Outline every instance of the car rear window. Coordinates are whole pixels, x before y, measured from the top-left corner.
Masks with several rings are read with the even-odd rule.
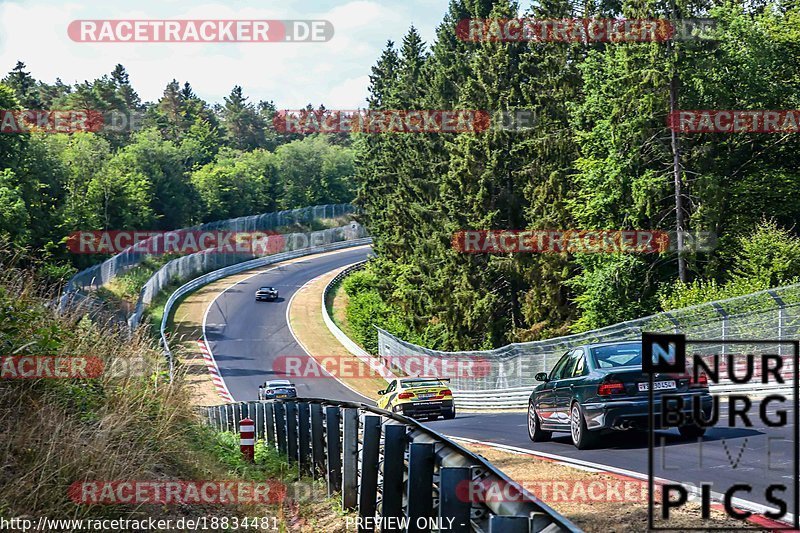
[[[591,349],[595,362],[599,368],[611,368],[623,366],[640,366],[642,362],[641,348],[641,344],[626,344],[622,345],[613,345],[597,347]]]

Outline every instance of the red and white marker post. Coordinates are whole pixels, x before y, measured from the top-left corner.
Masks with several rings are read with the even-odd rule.
[[[241,420],[239,428],[240,430],[240,449],[243,456],[248,462],[254,462],[255,429],[253,420],[246,418]]]

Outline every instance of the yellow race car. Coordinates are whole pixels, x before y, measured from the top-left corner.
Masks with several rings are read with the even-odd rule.
[[[384,390],[377,392],[380,396],[377,403],[379,408],[416,418],[422,418],[435,419],[441,416],[445,419],[455,419],[456,412],[452,392],[449,387],[447,378],[427,377],[411,377],[391,380],[388,387]]]

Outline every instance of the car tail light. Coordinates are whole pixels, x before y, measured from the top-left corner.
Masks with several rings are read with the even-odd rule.
[[[625,392],[625,387],[623,383],[619,381],[606,381],[608,382],[601,383],[598,388],[598,396],[608,396],[614,394],[619,394]]]
[[[265,393],[269,394],[273,394],[275,391],[272,389],[270,389]]]
[[[398,395],[398,399],[408,399],[413,397],[414,395],[414,393],[408,392],[403,392]]]
[[[696,381],[690,378],[690,386],[697,387],[708,387],[708,376],[704,372],[700,372]]]
[[[452,393],[450,389],[444,389],[440,394],[440,396],[452,396]]]

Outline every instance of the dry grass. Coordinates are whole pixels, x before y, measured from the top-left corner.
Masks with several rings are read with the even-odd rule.
[[[323,320],[321,302],[325,286],[342,270],[347,267],[342,268],[325,274],[313,280],[298,291],[293,298],[289,314],[291,327],[295,335],[308,353],[317,360],[327,357],[344,358],[357,369],[352,376],[336,376],[348,386],[363,395],[374,400],[378,398],[377,391],[386,388],[387,382],[369,369],[367,365],[347,351],[328,329]]]
[[[569,501],[564,501],[564,497],[553,498],[551,491],[536,492],[537,483],[543,481],[589,482],[598,480],[611,483],[620,481],[620,477],[604,473],[587,471],[527,454],[510,452],[484,445],[463,442],[464,447],[484,457],[514,480],[528,487],[533,488],[536,495],[555,510],[570,520],[587,533],[625,533],[637,531],[648,531],[648,505],[646,489],[635,493],[640,496],[634,501],[592,501],[588,498]],[[703,527],[700,517],[699,505],[689,503],[686,507],[672,511],[668,526],[674,528]],[[712,518],[715,528],[728,528],[741,531],[742,523],[729,517],[719,510],[712,509]],[[656,521],[656,527],[667,527],[667,524]],[[656,513],[660,513],[660,506],[656,504]],[[751,524],[746,524],[747,528],[756,528]]]
[[[170,385],[163,356],[155,342],[139,334],[131,338],[118,329],[99,325],[84,317],[55,315],[32,274],[3,264],[0,270],[0,355],[52,355],[97,357],[119,370],[126,361],[138,372],[104,373],[93,379],[3,379],[0,388],[0,518],[47,516],[53,518],[169,518],[210,516],[244,517],[281,515],[284,529],[318,530],[302,524],[325,523],[331,532],[344,523],[325,500],[273,506],[208,504],[204,505],[120,505],[111,506],[76,504],[68,498],[68,488],[75,482],[131,480],[262,480],[278,476],[285,482],[296,478],[282,462],[274,460],[254,466],[242,464],[236,438],[225,440],[200,423],[181,372]]]

